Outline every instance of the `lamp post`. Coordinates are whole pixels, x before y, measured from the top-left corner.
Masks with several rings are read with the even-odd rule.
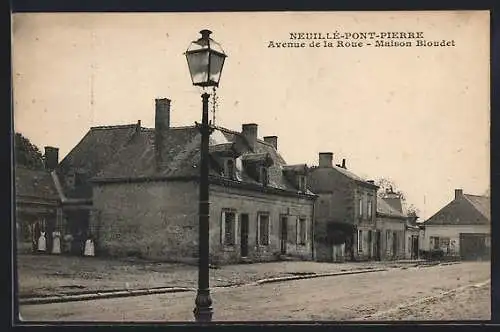
[[[201,124],[196,124],[201,134],[201,143],[200,150],[201,158],[199,192],[199,247],[198,288],[195,303],[194,314],[196,321],[203,322],[207,322],[211,321],[213,312],[209,286],[209,175],[209,136],[213,130],[208,121],[208,102],[209,94],[205,92],[202,95],[202,120]],[[222,69],[226,56],[220,45],[210,38],[211,31],[207,30],[201,30],[201,38],[191,43],[185,53],[193,85],[203,87],[218,87]]]

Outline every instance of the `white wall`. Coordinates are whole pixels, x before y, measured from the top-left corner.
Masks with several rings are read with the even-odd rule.
[[[430,250],[430,237],[446,237],[450,238],[450,241],[455,241],[455,250],[458,254],[459,250],[459,243],[460,233],[483,233],[490,234],[490,225],[426,225],[421,238],[420,245],[421,250]]]

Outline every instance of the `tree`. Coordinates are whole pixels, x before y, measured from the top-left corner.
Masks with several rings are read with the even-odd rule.
[[[407,204],[406,197],[403,191],[398,189],[395,183],[392,179],[384,178],[380,178],[375,181],[376,185],[380,187],[376,195],[381,198],[388,197],[388,195],[394,195],[400,198],[403,206],[403,210],[405,210],[408,217],[418,217],[420,211],[415,205],[411,204]]]
[[[14,144],[15,152],[14,151],[16,165],[20,165],[32,169],[44,169],[44,158],[38,147],[31,143],[29,139],[25,137],[20,133],[15,133],[15,140]]]
[[[375,185],[379,186],[379,191],[378,189],[377,196],[381,198],[382,198],[386,197],[388,192],[392,193],[398,196],[403,201],[407,200],[404,194],[401,190],[397,189],[397,187],[395,183],[392,179],[386,178],[380,178],[375,181]]]

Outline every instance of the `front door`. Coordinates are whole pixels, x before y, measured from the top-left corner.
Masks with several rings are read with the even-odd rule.
[[[372,232],[370,229],[368,232],[368,257],[371,258],[372,258]]]
[[[249,219],[248,214],[241,214],[240,218],[241,222],[240,230],[240,234],[241,244],[240,242],[241,248],[241,257],[247,257],[248,253],[248,237],[249,223]]]
[[[413,248],[412,246],[413,252],[413,258],[416,259],[418,258],[418,238],[417,236],[413,236]]]
[[[286,254],[287,233],[287,223],[288,219],[286,216],[282,216],[280,220],[280,230],[281,228],[280,244],[281,254]]]

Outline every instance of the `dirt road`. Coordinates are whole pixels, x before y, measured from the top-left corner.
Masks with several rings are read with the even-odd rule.
[[[423,309],[413,304],[418,300],[426,297],[438,295],[443,292],[490,280],[490,263],[473,262],[452,265],[402,269],[395,269],[383,272],[292,281],[272,284],[221,289],[216,289],[212,292],[214,311],[214,320],[223,321],[315,320],[363,320],[373,314],[376,320],[395,319],[443,319],[443,307],[448,311],[446,319],[490,319],[490,303],[484,299],[488,291],[484,289],[471,290],[470,293],[459,293],[442,301],[440,311],[424,310],[433,303],[423,304]],[[172,321],[193,321],[192,312],[195,293],[178,293],[91,301],[21,306],[21,314],[25,320],[50,321],[153,321],[159,322]],[[477,311],[451,310],[449,305],[465,308],[465,301],[473,301],[480,303]],[[385,317],[377,314],[406,305],[414,307],[412,311],[390,312]],[[470,307],[475,305],[467,302]]]

